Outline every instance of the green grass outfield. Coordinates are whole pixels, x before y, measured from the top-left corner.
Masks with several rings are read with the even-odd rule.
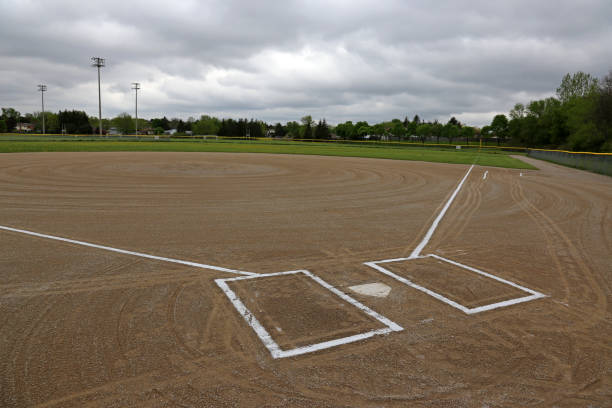
[[[293,154],[375,158],[435,162],[459,164],[470,164],[475,163],[479,165],[523,169],[535,169],[535,167],[509,156],[508,153],[496,150],[463,149],[459,150],[427,147],[371,145],[327,144],[297,142],[255,141],[119,141],[115,140],[101,141],[68,140],[58,141],[45,141],[0,140],[0,153],[39,152],[108,152],[131,151],[180,152],[215,152]]]

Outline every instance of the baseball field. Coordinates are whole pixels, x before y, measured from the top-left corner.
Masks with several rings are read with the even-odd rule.
[[[461,164],[335,156],[221,152],[115,152],[1,153],[0,159],[0,406],[13,407],[442,407],[605,407],[612,401],[612,178],[522,157],[522,164],[492,167],[477,159]]]

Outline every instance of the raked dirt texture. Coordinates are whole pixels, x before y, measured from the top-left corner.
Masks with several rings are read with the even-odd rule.
[[[408,257],[419,244],[470,165],[364,158],[232,153],[168,152],[63,152],[0,154],[0,226],[73,240],[62,241],[0,229],[0,406],[7,407],[472,407],[607,407],[612,399],[611,321],[612,281],[612,178],[521,157],[539,170],[474,167],[423,250],[542,293],[547,297],[469,315],[364,264],[372,261]],[[214,280],[240,277],[235,271],[263,274],[304,269],[403,329],[292,357],[275,358]],[[291,274],[227,282],[278,345],[288,350],[380,329],[386,326],[306,276]],[[470,308],[521,296],[516,289],[428,259],[413,263],[390,265],[394,272]],[[375,282],[390,288],[385,296],[369,296],[349,288]],[[191,262],[200,266],[166,261],[161,258]],[[112,252],[102,246],[131,252]]]

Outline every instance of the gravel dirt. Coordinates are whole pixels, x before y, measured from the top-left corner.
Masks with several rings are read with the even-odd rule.
[[[209,153],[36,153],[0,155],[0,225],[161,256],[258,273],[306,269],[404,328],[400,331],[292,358],[274,359],[213,280],[237,275],[136,257],[0,230],[0,407],[440,407],[612,407],[612,178],[520,157],[541,169],[532,171],[475,167],[423,252],[437,254],[545,294],[549,297],[469,316],[362,263],[410,256],[469,166],[360,158]],[[231,287],[283,348],[289,348],[382,328],[381,324],[303,276],[287,275],[231,282]],[[395,272],[470,307],[522,296],[514,289],[430,259],[394,265]],[[380,282],[392,288],[387,298],[354,294],[348,286]]]

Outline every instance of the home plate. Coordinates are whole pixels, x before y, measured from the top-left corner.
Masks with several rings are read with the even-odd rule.
[[[369,296],[380,297],[387,297],[391,290],[391,287],[379,282],[375,283],[372,283],[353,286],[349,287],[349,289],[356,293]]]

